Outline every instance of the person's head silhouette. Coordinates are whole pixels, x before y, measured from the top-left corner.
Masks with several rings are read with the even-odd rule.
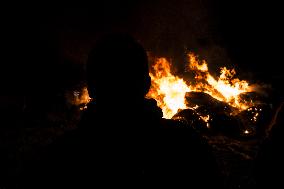
[[[89,55],[87,66],[87,75],[89,95],[94,99],[97,104],[110,109],[116,105],[130,106],[134,105],[138,102],[143,100],[150,87],[150,79],[148,69],[148,64],[147,55],[143,47],[130,36],[125,34],[113,34],[103,37],[92,50]],[[112,107],[106,107],[111,105]]]

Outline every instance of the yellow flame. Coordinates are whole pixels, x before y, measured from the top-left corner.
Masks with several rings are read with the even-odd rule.
[[[199,81],[192,89],[194,91],[199,91],[204,92],[221,101],[226,102],[232,106],[237,108],[243,110],[247,109],[250,105],[250,104],[246,102],[242,102],[242,100],[239,96],[241,93],[253,91],[252,90],[247,81],[242,80],[242,81],[237,78],[233,78],[236,73],[234,69],[230,70],[225,67],[221,68],[220,76],[216,79],[209,73],[207,63],[203,60],[201,65],[197,57],[193,53],[189,53],[189,69],[195,71],[195,73],[198,77]]]
[[[153,69],[150,73],[152,83],[151,88],[146,97],[153,98],[157,101],[158,105],[163,111],[163,116],[170,119],[174,115],[181,109],[191,108],[193,107],[187,107],[185,101],[185,93],[193,91],[198,92],[202,92],[206,93],[210,95],[214,98],[227,103],[232,106],[240,110],[245,110],[251,106],[251,102],[246,102],[239,96],[241,93],[253,91],[251,87],[250,87],[248,82],[234,77],[236,73],[234,69],[230,70],[225,67],[221,68],[220,75],[216,80],[209,72],[208,66],[205,60],[199,61],[197,57],[193,53],[189,53],[188,56],[189,65],[188,66],[189,71],[195,72],[195,81],[188,84],[181,78],[172,74],[170,63],[164,58],[158,58],[153,67]]]
[[[207,72],[208,71],[208,67],[206,62],[203,60],[202,64],[200,65],[198,60],[197,59],[196,55],[195,57],[193,53],[190,53],[188,54],[189,58],[190,65],[189,65],[192,70],[198,70],[203,72]]]
[[[179,109],[186,109],[185,100],[185,94],[190,91],[187,85],[184,80],[172,74],[171,71],[169,62],[164,58],[158,58],[154,66],[153,65],[154,72],[150,73],[152,84],[151,88],[147,96],[147,97],[156,99],[158,106],[162,108],[164,118],[171,118],[177,113]]]

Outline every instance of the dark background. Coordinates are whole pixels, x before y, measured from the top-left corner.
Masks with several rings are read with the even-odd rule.
[[[94,1],[91,5],[73,4],[64,4],[64,6],[56,4],[20,4],[3,6],[2,17],[2,39],[3,58],[1,64],[2,96],[15,95],[29,91],[41,86],[40,82],[47,80],[52,84],[58,85],[63,80],[72,80],[72,76],[78,75],[70,71],[74,65],[82,64],[86,62],[88,52],[96,40],[105,33],[120,31],[130,33],[142,43],[147,51],[156,56],[165,56],[171,58],[180,73],[184,64],[185,52],[189,50],[195,52],[208,61],[210,67],[214,72],[218,72],[218,67],[225,65],[236,67],[254,82],[263,81],[268,84],[275,83],[275,87],[283,81],[282,70],[282,48],[283,36],[281,19],[283,15],[281,3],[270,1],[236,1],[182,0],[176,1],[172,0],[144,1]],[[74,63],[68,67],[67,61]]]

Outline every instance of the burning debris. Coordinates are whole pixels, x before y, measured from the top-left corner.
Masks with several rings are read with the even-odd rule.
[[[195,74],[195,80],[192,82],[185,82],[182,78],[173,75],[170,67],[170,63],[164,58],[159,58],[153,66],[153,70],[150,74],[152,81],[152,85],[147,97],[156,99],[160,108],[162,108],[164,115],[164,117],[170,119],[180,109],[185,109],[191,106],[186,106],[185,97],[187,92],[202,92],[208,94],[214,98],[218,100],[226,103],[231,106],[240,110],[244,110],[252,106],[254,104],[250,101],[245,101],[245,99],[241,98],[240,94],[253,91],[253,87],[250,86],[248,82],[234,77],[236,73],[234,69],[230,70],[225,67],[221,68],[220,75],[216,80],[209,72],[207,64],[204,59],[201,63],[193,53],[189,53],[188,56],[189,63],[187,68]]]
[[[87,108],[87,104],[89,103],[91,99],[88,92],[87,87],[83,87],[83,88],[71,91],[72,92],[68,92],[65,94],[67,101],[67,102],[69,105],[78,106],[80,110],[83,110]]]
[[[147,95],[148,98],[154,98],[157,102],[158,106],[162,109],[164,118],[171,119],[177,119],[185,121],[194,127],[200,129],[220,130],[234,135],[238,133],[243,136],[250,136],[255,134],[255,126],[263,108],[260,102],[254,98],[255,94],[255,87],[246,81],[234,77],[237,72],[233,69],[228,69],[224,67],[220,69],[220,75],[216,78],[209,73],[208,66],[205,60],[200,61],[196,55],[189,52],[187,70],[195,75],[194,80],[190,81],[186,81],[182,78],[174,75],[171,69],[171,64],[164,58],[158,58],[154,63],[153,68],[150,72],[152,83],[149,93]]]

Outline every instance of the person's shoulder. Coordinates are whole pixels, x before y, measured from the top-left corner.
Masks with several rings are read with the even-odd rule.
[[[157,101],[153,99],[145,99],[144,102],[144,111],[148,113],[149,113],[150,111],[152,116],[157,118],[161,118],[163,117],[163,113],[161,109],[161,107],[160,109],[157,105]]]

